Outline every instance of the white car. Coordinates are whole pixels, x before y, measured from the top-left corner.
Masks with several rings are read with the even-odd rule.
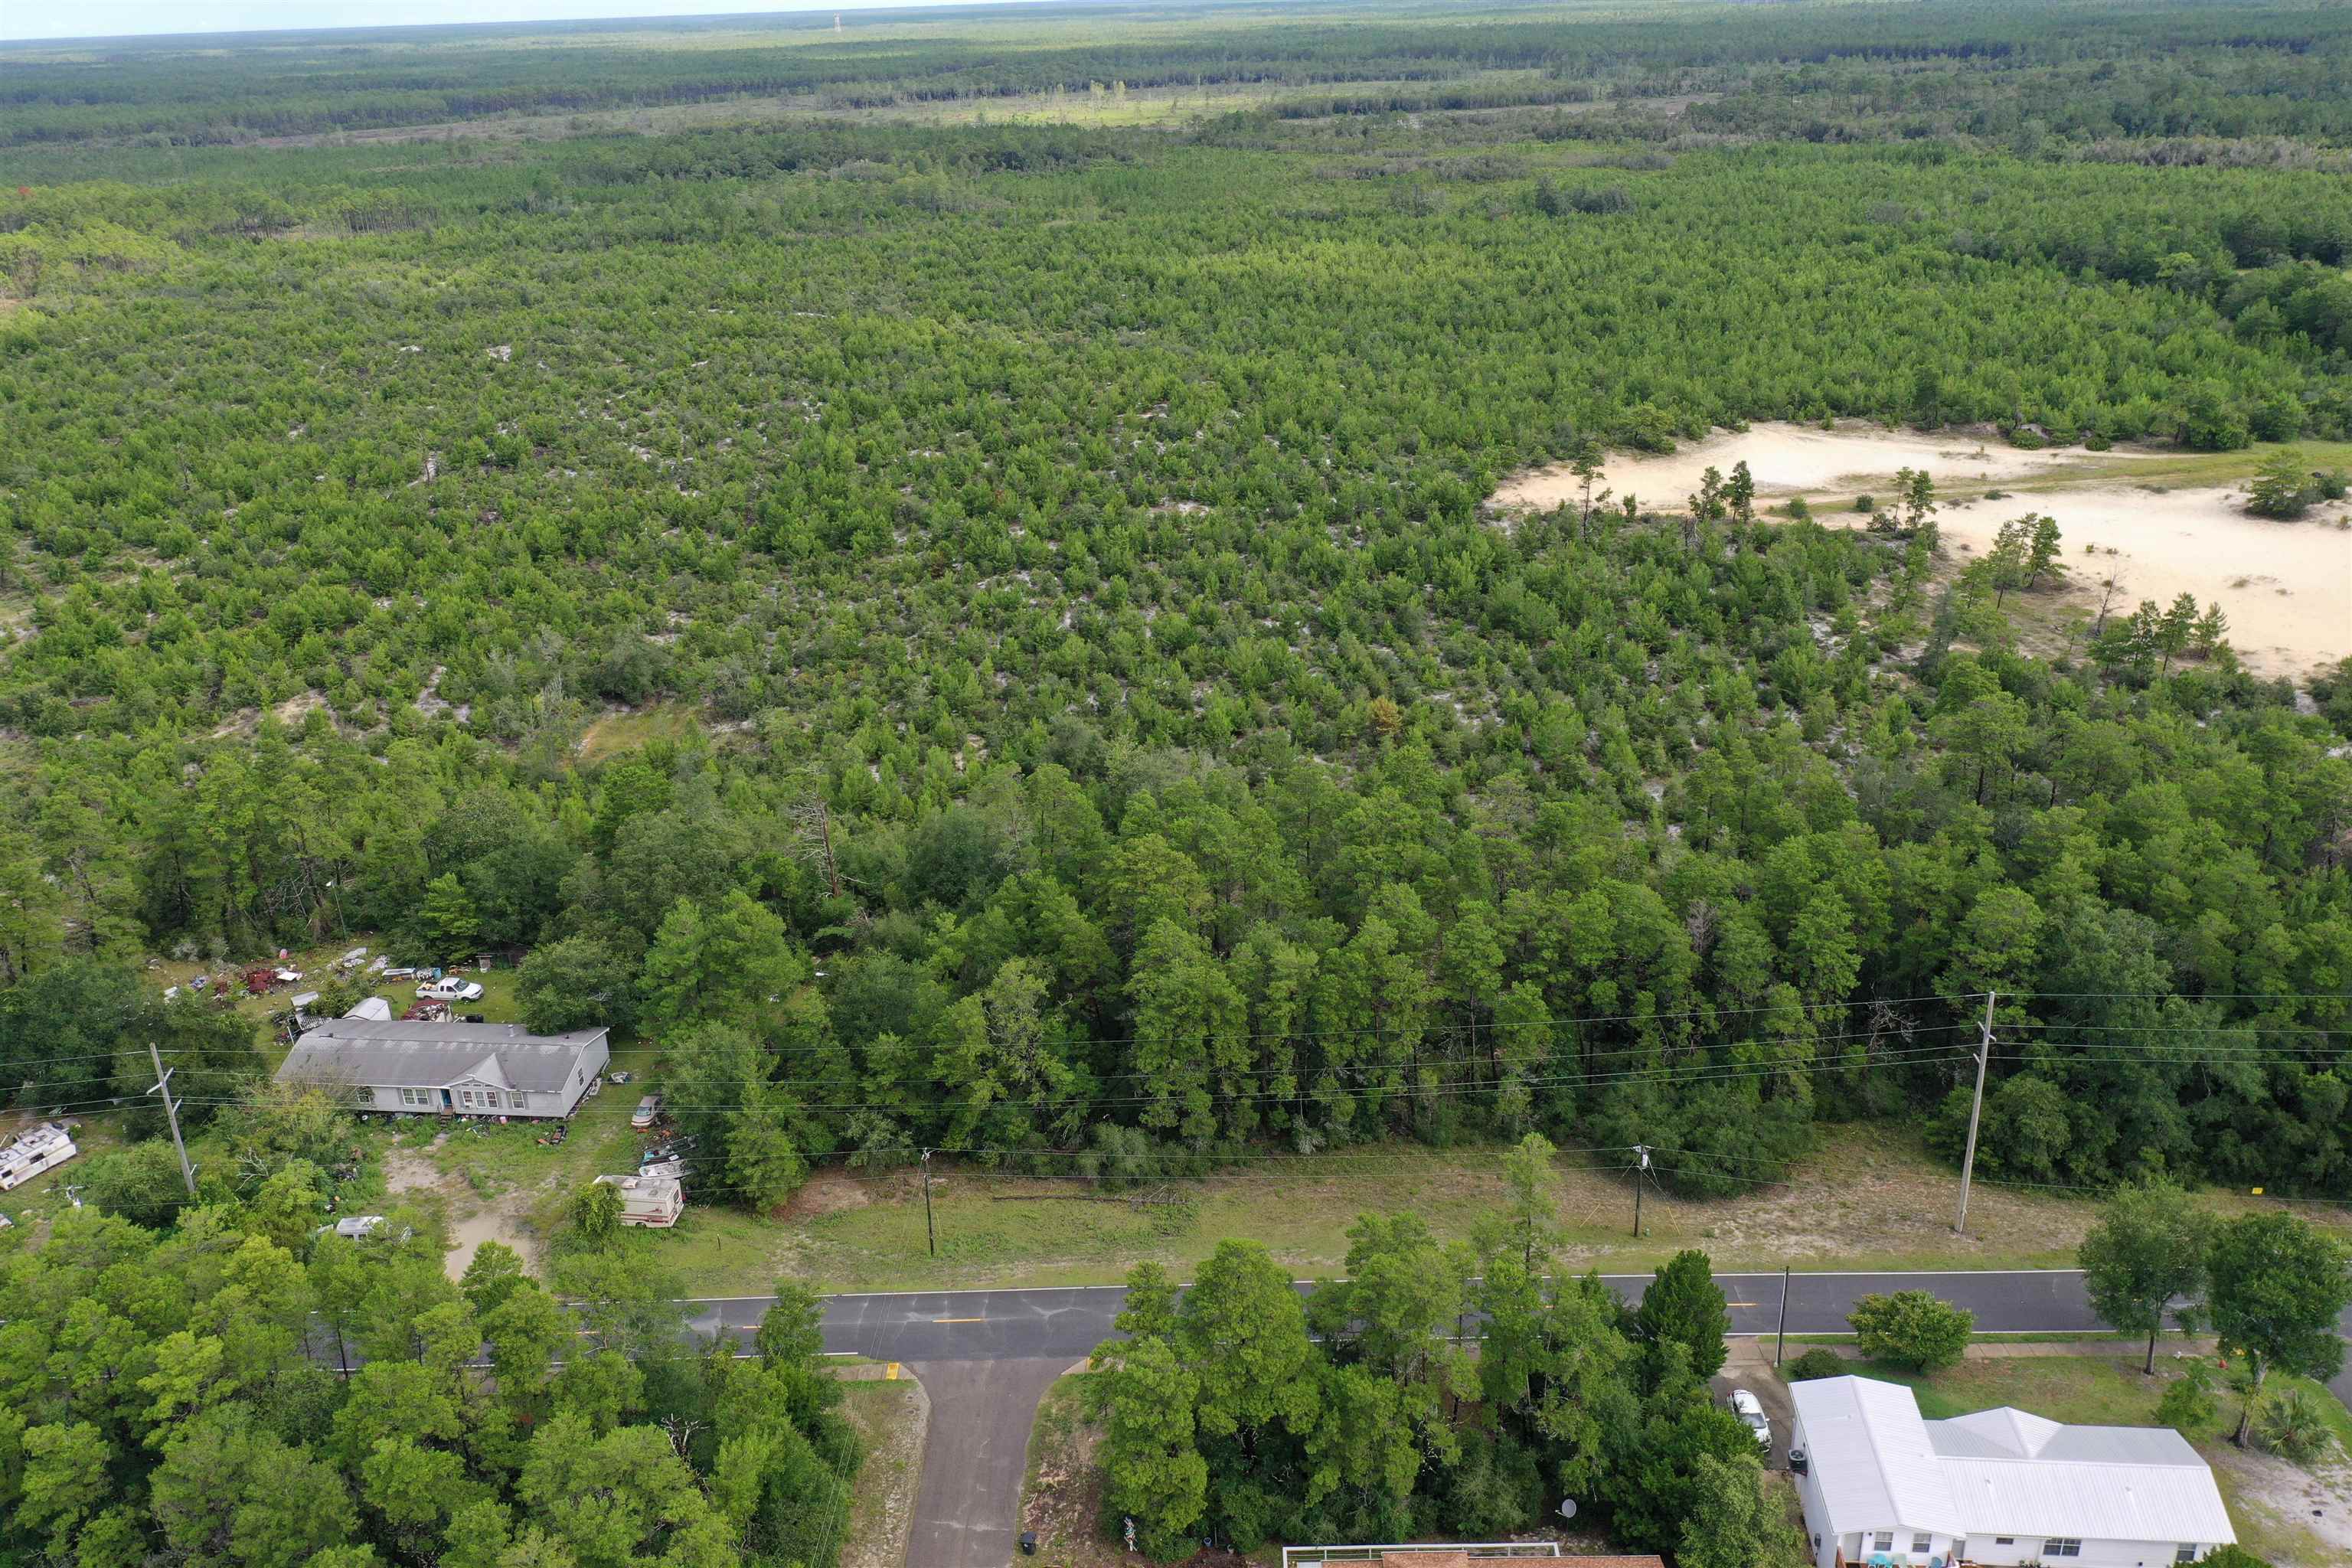
[[[631,1124],[634,1129],[642,1130],[652,1127],[665,1110],[664,1098],[657,1094],[647,1094],[642,1098],[632,1116]]]
[[[1769,1451],[1772,1442],[1772,1433],[1769,1420],[1756,1395],[1747,1389],[1735,1389],[1730,1395],[1729,1404],[1730,1410],[1753,1431],[1759,1447]]]
[[[485,994],[481,984],[453,976],[425,984],[418,988],[416,994],[422,1000],[446,1002],[470,1002],[481,999]]]

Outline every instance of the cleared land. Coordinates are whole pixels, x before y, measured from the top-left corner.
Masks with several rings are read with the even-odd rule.
[[[1724,474],[1744,459],[1755,479],[1759,504],[1802,498],[1829,523],[1862,524],[1852,502],[1866,493],[1886,500],[1899,468],[1925,468],[1946,503],[1937,521],[1947,549],[1960,556],[1990,550],[2001,522],[2034,510],[2056,517],[2063,533],[2073,600],[2095,610],[2106,577],[2117,578],[2116,605],[2126,612],[2142,598],[2167,604],[2181,591],[2222,607],[2231,625],[2231,640],[2249,669],[2299,678],[2352,653],[2352,506],[2331,502],[2294,523],[2261,520],[2243,511],[2243,482],[2276,447],[2219,455],[2150,450],[2019,449],[1985,432],[1895,432],[1856,420],[1832,428],[1770,422],[1685,444],[1667,455],[1612,454],[1600,483],[1661,507],[1680,507],[1710,466]],[[1495,494],[1495,505],[1545,509],[1580,499],[1583,482],[1561,467],[1517,477]],[[2301,447],[2317,468],[2352,463],[2352,445],[2313,442]]]
[[[912,1173],[864,1173],[821,1168],[778,1221],[709,1205],[692,1206],[673,1232],[629,1234],[622,1243],[677,1273],[698,1296],[764,1292],[782,1275],[839,1291],[1112,1283],[1146,1258],[1185,1274],[1228,1236],[1255,1237],[1297,1278],[1340,1272],[1358,1215],[1412,1209],[1442,1237],[1463,1237],[1504,1195],[1495,1149],[1465,1148],[1266,1158],[1142,1194],[1148,1203],[1079,1201],[1074,1183],[1041,1181],[940,1163],[933,1205],[940,1258],[929,1258],[920,1184]],[[1646,1270],[1685,1247],[1703,1248],[1722,1269],[2069,1268],[2096,1207],[2083,1198],[1977,1184],[1967,1237],[1949,1229],[1957,1181],[1950,1169],[1913,1150],[1835,1146],[1808,1158],[1790,1179],[1729,1200],[1645,1197],[1643,1238],[1630,1237],[1633,1193],[1619,1171],[1561,1163],[1552,1187],[1568,1238],[1560,1258],[1572,1269]],[[2315,1219],[2352,1227],[2352,1212],[2298,1205]],[[2216,1193],[2210,1200],[2226,1213],[2260,1200]]]

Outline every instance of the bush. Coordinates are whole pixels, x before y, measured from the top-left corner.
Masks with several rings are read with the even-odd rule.
[[[1809,1381],[1848,1374],[1850,1369],[1847,1360],[1833,1351],[1826,1348],[1815,1348],[1806,1352],[1787,1366],[1784,1376],[1789,1382]]]
[[[2300,1466],[2309,1467],[2327,1455],[2335,1441],[2315,1397],[2306,1389],[2294,1388],[2274,1392],[2263,1400],[2253,1422],[2253,1436],[2259,1447]]]
[[[2201,1560],[2204,1568],[2272,1568],[2272,1564],[2239,1545],[2233,1543],[2221,1546]]]
[[[2200,1362],[2192,1363],[2186,1374],[2165,1390],[2157,1408],[2157,1421],[2189,1437],[2210,1426],[2219,1410],[2213,1390],[2213,1375],[2210,1364]]]
[[[1924,1290],[1907,1290],[1887,1295],[1874,1293],[1863,1297],[1849,1318],[1864,1355],[1926,1373],[1952,1365],[1961,1360],[1973,1331],[1973,1313],[1944,1302]]]

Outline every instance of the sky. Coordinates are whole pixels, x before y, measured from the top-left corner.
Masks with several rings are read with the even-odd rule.
[[[509,22],[821,10],[853,11],[913,4],[953,4],[960,0],[844,0],[829,5],[822,0],[764,5],[729,5],[726,0],[0,0],[0,40],[310,28]]]

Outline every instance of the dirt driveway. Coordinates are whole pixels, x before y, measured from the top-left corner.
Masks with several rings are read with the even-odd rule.
[[[483,1242],[496,1240],[517,1251],[528,1267],[535,1261],[536,1246],[522,1224],[521,1214],[529,1194],[515,1189],[486,1200],[478,1195],[464,1177],[442,1173],[427,1155],[446,1142],[447,1133],[442,1133],[422,1150],[393,1148],[383,1160],[388,1194],[430,1192],[441,1196],[449,1216],[447,1234],[454,1245],[444,1261],[450,1279],[460,1280]]]

